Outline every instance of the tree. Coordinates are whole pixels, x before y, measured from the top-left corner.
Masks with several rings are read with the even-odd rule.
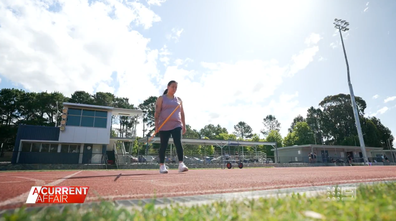
[[[105,106],[109,106],[114,107],[115,98],[114,94],[107,92],[96,92],[96,94],[92,96],[94,100],[95,101],[93,101],[95,105]]]
[[[186,132],[183,136],[183,138],[194,139],[200,139],[200,135],[198,131],[194,129],[192,129],[190,125],[186,124]]]
[[[381,147],[381,141],[380,137],[381,137],[380,133],[376,126],[370,119],[364,118],[364,120],[362,123],[362,131],[365,145],[367,146],[376,147]],[[359,144],[360,146],[360,141]]]
[[[236,125],[234,127],[235,130],[234,134],[238,137],[239,137],[243,140],[245,138],[251,138],[253,136],[252,131],[253,131],[251,127],[247,124],[245,122],[241,121]]]
[[[260,132],[265,136],[270,134],[269,133],[273,130],[275,130],[279,132],[281,127],[280,124],[274,115],[267,115],[263,120],[264,129]]]
[[[266,138],[266,141],[269,142],[275,142],[277,143],[277,147],[282,147],[283,145],[283,141],[282,137],[279,132],[280,131],[275,130],[271,130]],[[274,154],[272,150],[271,152],[272,146],[266,146],[265,151],[268,157],[272,156],[273,158]]]
[[[305,122],[306,120],[300,115],[298,115],[298,116],[294,118],[292,123],[289,129],[288,130],[290,134],[293,130],[293,129],[297,122]]]
[[[227,133],[228,135],[228,132],[226,128],[223,128],[219,125],[215,126],[212,124],[208,124],[210,125],[203,126],[205,127],[201,129],[199,133],[200,133],[201,137],[206,137],[210,139],[215,139],[216,136],[222,133]]]
[[[24,91],[16,89],[10,89],[2,88],[0,92],[0,109],[2,125],[8,126],[16,124],[16,123],[19,119],[21,114],[21,110],[20,107],[22,94],[24,94]]]
[[[295,145],[313,144],[314,143],[314,139],[313,132],[306,122],[298,122],[295,126],[293,132],[295,132]]]
[[[221,133],[218,135],[216,135],[214,139],[217,140],[235,140],[237,139],[235,134]]]
[[[45,95],[41,93],[39,94],[34,92],[30,92],[28,93],[24,93],[21,95],[20,102],[20,110],[21,116],[18,122],[18,124],[41,125],[46,125],[46,120],[43,115],[43,109],[44,109],[43,105],[44,97]]]
[[[139,105],[139,109],[143,111],[143,122],[144,126],[147,126],[147,128],[149,131],[146,135],[144,134],[142,135],[145,136],[150,136],[153,131],[154,133],[155,127],[155,120],[154,116],[155,112],[157,97],[153,96],[150,96],[149,98],[145,100],[142,104]],[[144,127],[143,129],[143,133],[146,131]]]
[[[260,142],[260,138],[259,135],[255,133],[256,134],[252,134],[252,136],[250,140],[250,141],[255,142]]]
[[[393,147],[393,142],[394,138],[389,128],[384,126],[378,118],[374,117],[369,117],[371,118],[368,118],[376,127],[379,133],[380,145],[381,146],[385,149],[389,149],[389,143],[391,146],[392,149]]]
[[[286,136],[284,140],[285,147],[286,146],[300,145],[309,144],[313,144],[314,142],[313,132],[306,122],[297,122],[293,129],[293,131]]]
[[[321,117],[323,136],[328,144],[332,144],[337,145],[341,144],[347,137],[356,136],[357,133],[353,111],[351,103],[350,96],[345,94],[339,94],[337,95],[324,97],[326,98],[318,104],[323,108],[322,116]],[[362,123],[364,116],[363,118],[364,111],[366,107],[366,102],[361,98],[356,96],[355,98],[358,109],[360,120]]]
[[[63,102],[67,102],[68,100],[69,99],[62,94],[63,93],[57,92],[51,92],[48,97],[48,101],[45,106],[45,113],[46,113],[48,117],[48,121],[49,125],[54,125],[56,121],[56,125],[60,125],[61,120],[62,106]]]
[[[186,127],[186,132],[183,136],[183,139],[200,139],[200,135],[197,130],[191,128],[191,126],[187,124]],[[191,145],[187,144],[183,146],[186,152],[191,153],[197,153],[201,152],[202,147],[200,146],[202,145]]]
[[[310,107],[307,112],[307,116],[306,121],[313,132],[314,133],[315,141],[315,145],[316,143],[320,144],[323,144],[323,130],[322,132],[323,124],[323,113],[321,109],[315,109],[314,107]]]
[[[295,145],[296,141],[295,140],[295,133],[291,132],[290,131],[284,139],[283,141],[284,146],[291,146]]]
[[[88,93],[84,91],[75,91],[71,96],[69,102],[74,103],[90,104],[94,104],[94,101],[93,96],[92,96]]]

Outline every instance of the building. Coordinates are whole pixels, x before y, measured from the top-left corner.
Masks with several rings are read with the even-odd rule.
[[[25,125],[19,126],[12,159],[12,164],[103,164],[106,156],[115,154],[117,142],[133,141],[136,136],[135,132],[128,137],[112,137],[112,119],[116,116],[124,116],[138,119],[136,118],[144,113],[140,110],[117,108],[104,106],[81,104],[64,102],[63,106],[61,126],[57,127],[52,127]]]
[[[278,148],[278,161],[281,163],[329,163],[338,162],[342,163],[348,161],[348,156],[351,156],[353,162],[363,162],[363,157],[360,146],[346,146],[324,145],[316,145],[308,144],[306,145],[299,145],[283,147]],[[395,162],[391,155],[396,153],[396,150],[390,151],[383,150],[383,147],[366,147],[367,156],[370,162],[382,162],[382,155],[386,155],[390,162]],[[310,159],[311,153],[316,155],[316,157]],[[276,151],[273,148],[272,151]],[[276,158],[276,152],[275,155]]]

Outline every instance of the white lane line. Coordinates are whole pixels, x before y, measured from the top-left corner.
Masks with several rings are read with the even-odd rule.
[[[0,206],[3,206],[11,204],[21,203],[26,202],[27,197],[30,191],[30,187],[29,190],[29,191],[13,198],[0,202]],[[57,185],[65,180],[70,178],[83,171],[78,171],[78,172],[71,174],[60,179],[55,181],[48,184],[45,184],[45,182],[41,185],[49,186],[53,186]],[[39,181],[39,180],[32,178],[20,177],[18,178],[22,178],[35,181]]]
[[[32,178],[26,177],[16,176],[12,176],[14,177],[22,179],[25,179],[30,181],[34,181],[36,183],[33,185],[38,186],[45,185],[45,181],[43,180]]]
[[[365,179],[343,180],[329,181],[325,182],[305,183],[289,184],[268,186],[264,189],[261,187],[232,188],[226,189],[215,190],[193,191],[177,192],[165,193],[161,193],[161,196],[167,197],[178,196],[201,195],[206,194],[233,193],[234,192],[257,191],[262,190],[280,189],[300,187],[306,187],[328,185],[335,185],[343,183],[345,184],[354,183],[370,182],[379,181],[389,181],[396,180],[396,177],[388,177],[384,178],[373,178]],[[87,197],[85,201],[94,201],[102,199],[109,200],[113,200],[115,199],[119,200],[124,199],[136,199],[151,198],[156,196],[159,197],[160,193],[149,193],[147,194],[138,194],[120,195],[116,195],[93,197]]]

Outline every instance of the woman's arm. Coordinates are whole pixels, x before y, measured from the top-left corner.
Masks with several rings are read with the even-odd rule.
[[[182,134],[185,134],[186,132],[185,116],[184,109],[182,103],[182,101],[179,97],[180,101],[181,115],[181,120],[183,125],[182,126]]]

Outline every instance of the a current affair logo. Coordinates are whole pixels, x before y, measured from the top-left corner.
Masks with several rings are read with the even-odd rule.
[[[88,193],[89,187],[87,186],[32,186],[26,201],[26,203],[30,204],[43,203],[84,203],[86,197]]]

